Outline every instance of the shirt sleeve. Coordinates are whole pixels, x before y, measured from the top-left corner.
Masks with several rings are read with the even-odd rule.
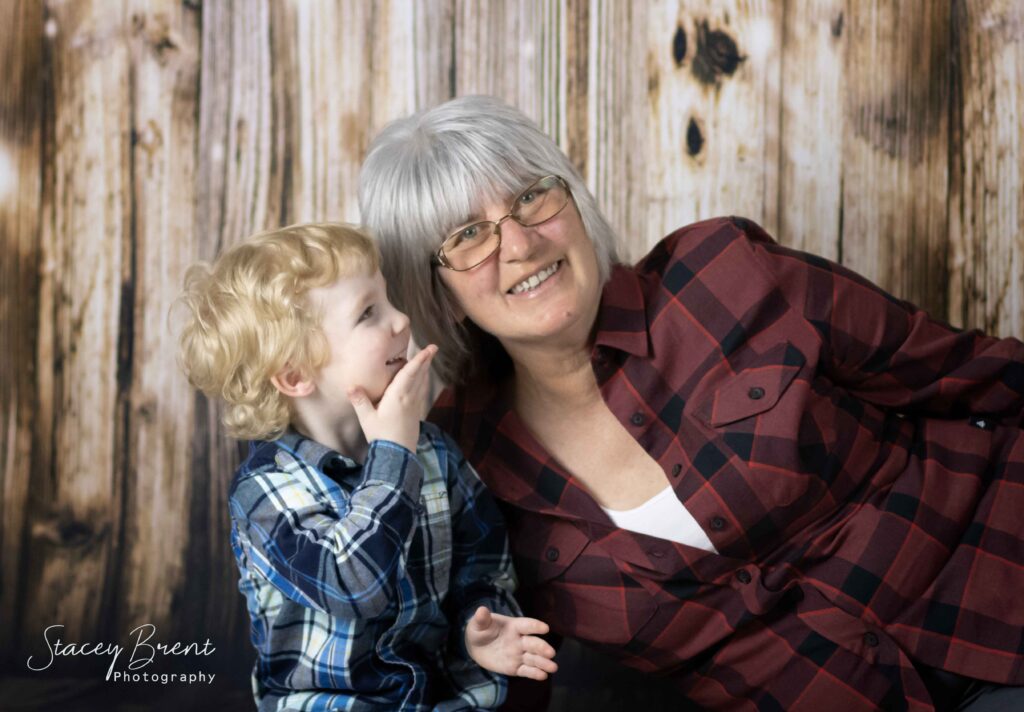
[[[453,561],[450,587],[445,605],[451,626],[445,653],[446,668],[461,696],[474,700],[474,706],[492,708],[504,701],[506,682],[505,677],[481,669],[469,656],[465,646],[464,632],[468,620],[479,606],[484,605],[494,612],[510,616],[523,615],[513,596],[516,584],[505,524],[495,501],[453,441],[444,435],[447,452],[447,476],[452,515],[453,545]]]
[[[392,442],[376,440],[370,444],[360,483],[353,491],[344,511],[339,512],[333,503],[315,496],[295,472],[263,471],[241,480],[231,498],[231,509],[239,530],[248,541],[253,566],[285,595],[302,604],[339,617],[373,618],[383,614],[392,599],[396,578],[403,568],[415,522],[423,471],[414,453]]]
[[[747,237],[757,259],[766,268],[793,308],[799,310],[819,335],[823,345],[821,366],[832,380],[865,401],[884,407],[939,417],[957,417],[981,413],[1019,427],[1024,425],[1024,342],[1014,337],[997,338],[975,330],[964,331],[934,318],[911,303],[892,296],[858,274],[834,262],[777,244],[761,227],[745,219],[733,219]]]

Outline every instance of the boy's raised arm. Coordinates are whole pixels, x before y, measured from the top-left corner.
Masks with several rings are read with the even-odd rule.
[[[302,480],[306,473],[271,471],[259,472],[240,480],[232,495],[231,506],[240,536],[249,542],[250,565],[286,595],[299,602],[337,616],[371,618],[383,614],[392,598],[395,576],[401,571],[415,522],[423,471],[411,450],[380,439],[370,444],[361,483],[354,489],[346,511],[339,513],[330,503],[315,496]]]

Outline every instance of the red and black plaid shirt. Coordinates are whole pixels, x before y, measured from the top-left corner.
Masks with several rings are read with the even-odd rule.
[[[737,218],[700,222],[671,234],[634,268],[617,266],[603,292],[591,360],[604,400],[622,424],[662,467],[677,496],[705,530],[718,554],[615,527],[579,481],[549,455],[492,387],[480,384],[442,394],[431,417],[451,432],[491,490],[505,503],[525,609],[558,632],[595,646],[637,669],[672,677],[690,699],[706,708],[748,710],[932,709],[931,700],[912,662],[1004,684],[1024,685],[1024,342],[954,329],[833,262],[780,246],[751,221]]]

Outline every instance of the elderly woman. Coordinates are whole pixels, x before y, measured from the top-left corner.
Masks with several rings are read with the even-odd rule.
[[[438,343],[437,371],[449,387],[431,416],[453,434],[487,485],[505,505],[525,607],[559,634],[582,641],[641,671],[669,678],[684,697],[710,709],[804,710],[939,709],[964,702],[1024,710],[1024,673],[1024,342],[954,329],[833,262],[780,246],[755,223],[741,218],[714,219],[683,227],[662,240],[634,267],[617,261],[614,233],[563,152],[521,113],[490,98],[463,98],[393,123],[374,140],[359,180],[363,220],[377,233],[396,307],[410,314],[419,343]]]

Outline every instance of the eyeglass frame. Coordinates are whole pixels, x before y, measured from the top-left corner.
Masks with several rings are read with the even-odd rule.
[[[516,195],[513,199],[513,208],[507,213],[496,221],[483,220],[472,223],[446,236],[437,250],[432,256],[435,266],[441,266],[453,271],[461,272],[473,269],[486,261],[501,248],[501,224],[510,218],[523,227],[535,227],[543,224],[553,219],[561,213],[573,198],[571,189],[567,181],[559,175],[552,174],[540,177]],[[444,244],[463,230],[478,225],[493,225],[494,232],[497,238],[497,243],[492,251],[478,262],[468,267],[459,269],[453,266],[444,254]],[[543,181],[551,178],[557,179],[566,192],[566,200],[560,208],[550,216],[536,223],[526,224],[522,222],[513,214],[515,204],[521,197]]]

